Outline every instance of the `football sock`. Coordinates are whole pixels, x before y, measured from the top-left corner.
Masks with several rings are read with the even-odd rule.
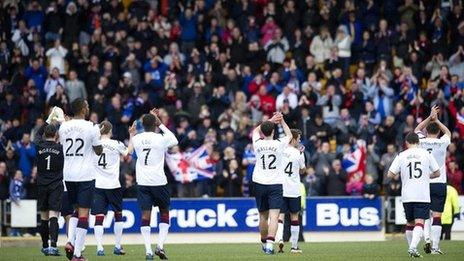
[[[170,219],[169,216],[169,212],[165,212],[160,214],[159,232],[158,243],[157,245],[159,249],[164,249],[164,243],[167,237],[170,225],[169,224]]]
[[[102,243],[102,239],[104,231],[103,224],[104,216],[96,216],[95,219],[94,231],[94,235],[96,240],[97,246],[97,251],[104,250]]]
[[[140,230],[143,237],[146,251],[146,254],[153,254],[151,246],[151,242],[150,233],[151,233],[150,220],[144,219],[142,219]]]
[[[423,228],[424,238],[425,242],[430,243],[431,241],[431,236],[430,238],[431,230],[431,221],[430,219],[426,219],[424,222],[424,230]]]
[[[278,225],[276,235],[276,241],[279,242],[283,241],[283,232],[284,226],[283,221],[279,219],[278,221]]]
[[[41,220],[41,223],[39,227],[39,232],[41,236],[42,242],[42,244],[43,248],[47,248],[49,247],[48,243],[49,237],[49,221],[47,220]]]
[[[439,217],[435,217],[434,216],[433,221],[431,228],[431,232],[432,248],[435,249],[439,249],[439,245],[441,234],[442,229],[441,222],[441,218]]]
[[[167,237],[170,225],[166,223],[159,223],[159,231],[158,244],[158,248],[163,249],[164,249],[164,243]]]
[[[412,239],[414,226],[412,226],[406,225],[405,228],[405,233],[408,244],[408,247],[410,247]]]
[[[80,217],[77,224],[75,240],[74,251],[74,256],[79,257],[81,257],[82,253],[81,253],[85,243],[85,238],[87,233],[88,225],[88,218],[86,217]]]
[[[273,250],[273,246],[275,241],[275,237],[269,236],[268,235],[266,242],[266,249]]]
[[[73,246],[75,243],[76,230],[78,222],[78,218],[76,213],[75,213],[70,217],[69,221],[68,230],[68,242],[70,242]]]
[[[58,218],[56,217],[51,217],[49,220],[49,233],[50,235],[51,247],[57,248],[57,244],[59,229]]]
[[[413,234],[411,242],[409,249],[412,249],[417,250],[417,245],[418,245],[420,241],[422,236],[423,236],[423,224],[416,224],[413,230]]]
[[[291,234],[290,241],[293,249],[298,247],[298,242],[300,227],[298,219],[297,221],[291,221],[291,225],[290,230]]]
[[[122,214],[120,213],[115,213],[115,222],[114,226],[115,242],[115,247],[119,249],[120,247],[121,249],[121,241],[123,229],[123,225]]]

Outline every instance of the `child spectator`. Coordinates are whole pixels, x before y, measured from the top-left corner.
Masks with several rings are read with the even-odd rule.
[[[13,179],[11,180],[9,188],[10,196],[10,200],[15,204],[19,206],[20,204],[20,200],[25,198],[26,196],[26,192],[24,186],[23,173],[19,170],[17,170],[15,174]],[[21,236],[19,228],[12,228],[10,234],[10,236]]]
[[[355,173],[350,180],[346,185],[346,192],[348,195],[355,196],[361,195],[362,191],[363,191],[363,187],[362,174],[358,172],[359,173]]]
[[[374,180],[372,176],[370,175],[366,175],[365,178],[365,184],[363,185],[362,192],[364,198],[372,199],[376,198],[379,194],[379,185],[376,183],[374,183]]]

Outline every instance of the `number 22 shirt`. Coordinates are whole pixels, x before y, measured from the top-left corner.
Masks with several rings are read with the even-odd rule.
[[[64,166],[63,173],[65,181],[77,182],[90,181],[95,179],[95,171],[93,161],[95,154],[92,147],[101,145],[99,127],[92,122],[81,119],[71,119],[73,120],[63,122],[59,129],[59,134],[60,142],[63,146],[64,154]]]
[[[439,166],[433,156],[426,150],[417,147],[408,149],[396,156],[391,165],[389,171],[396,175],[401,173],[402,191],[401,198],[403,203],[412,202],[430,203],[430,174],[439,170]]]

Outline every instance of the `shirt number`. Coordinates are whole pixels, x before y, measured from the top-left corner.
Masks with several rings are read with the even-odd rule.
[[[422,175],[422,169],[420,168],[421,164],[421,162],[414,162],[414,166],[413,168],[412,162],[408,162],[410,163],[406,166],[409,168],[409,179],[412,179],[413,177],[417,179],[421,177]],[[413,176],[413,172],[414,170],[415,174]]]
[[[49,155],[44,159],[47,161],[47,165],[46,169],[49,170],[50,170],[51,159],[51,155]]]
[[[68,146],[65,153],[66,156],[83,156],[83,153],[81,153],[82,148],[84,147],[84,143],[83,139],[79,138],[78,138],[74,140],[71,138],[69,138],[65,140],[66,144],[68,144]],[[72,149],[72,148],[74,144],[76,148],[74,152],[74,153],[70,151]]]
[[[148,165],[148,157],[151,151],[151,150],[150,148],[146,148],[142,150],[144,151],[142,152],[146,152],[144,161],[144,165]]]
[[[267,164],[267,169],[276,169],[276,165],[275,164],[276,160],[276,156],[272,154],[271,154],[266,157],[270,160],[268,166]],[[265,171],[266,167],[266,162],[265,155],[263,155],[261,157],[262,163],[262,167]]]
[[[106,156],[105,153],[102,153],[100,156],[99,161],[98,159],[98,164],[100,167],[101,165],[103,169],[106,169],[107,164],[106,160]]]
[[[293,173],[292,170],[292,164],[293,166],[292,162],[289,162],[285,168],[284,172],[290,177]]]

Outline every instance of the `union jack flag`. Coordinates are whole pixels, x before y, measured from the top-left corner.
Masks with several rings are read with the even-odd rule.
[[[170,170],[176,181],[184,184],[194,182],[192,181],[207,179],[212,179],[215,175],[215,163],[208,154],[206,146],[203,145],[197,149],[191,152],[166,153],[166,162]]]

